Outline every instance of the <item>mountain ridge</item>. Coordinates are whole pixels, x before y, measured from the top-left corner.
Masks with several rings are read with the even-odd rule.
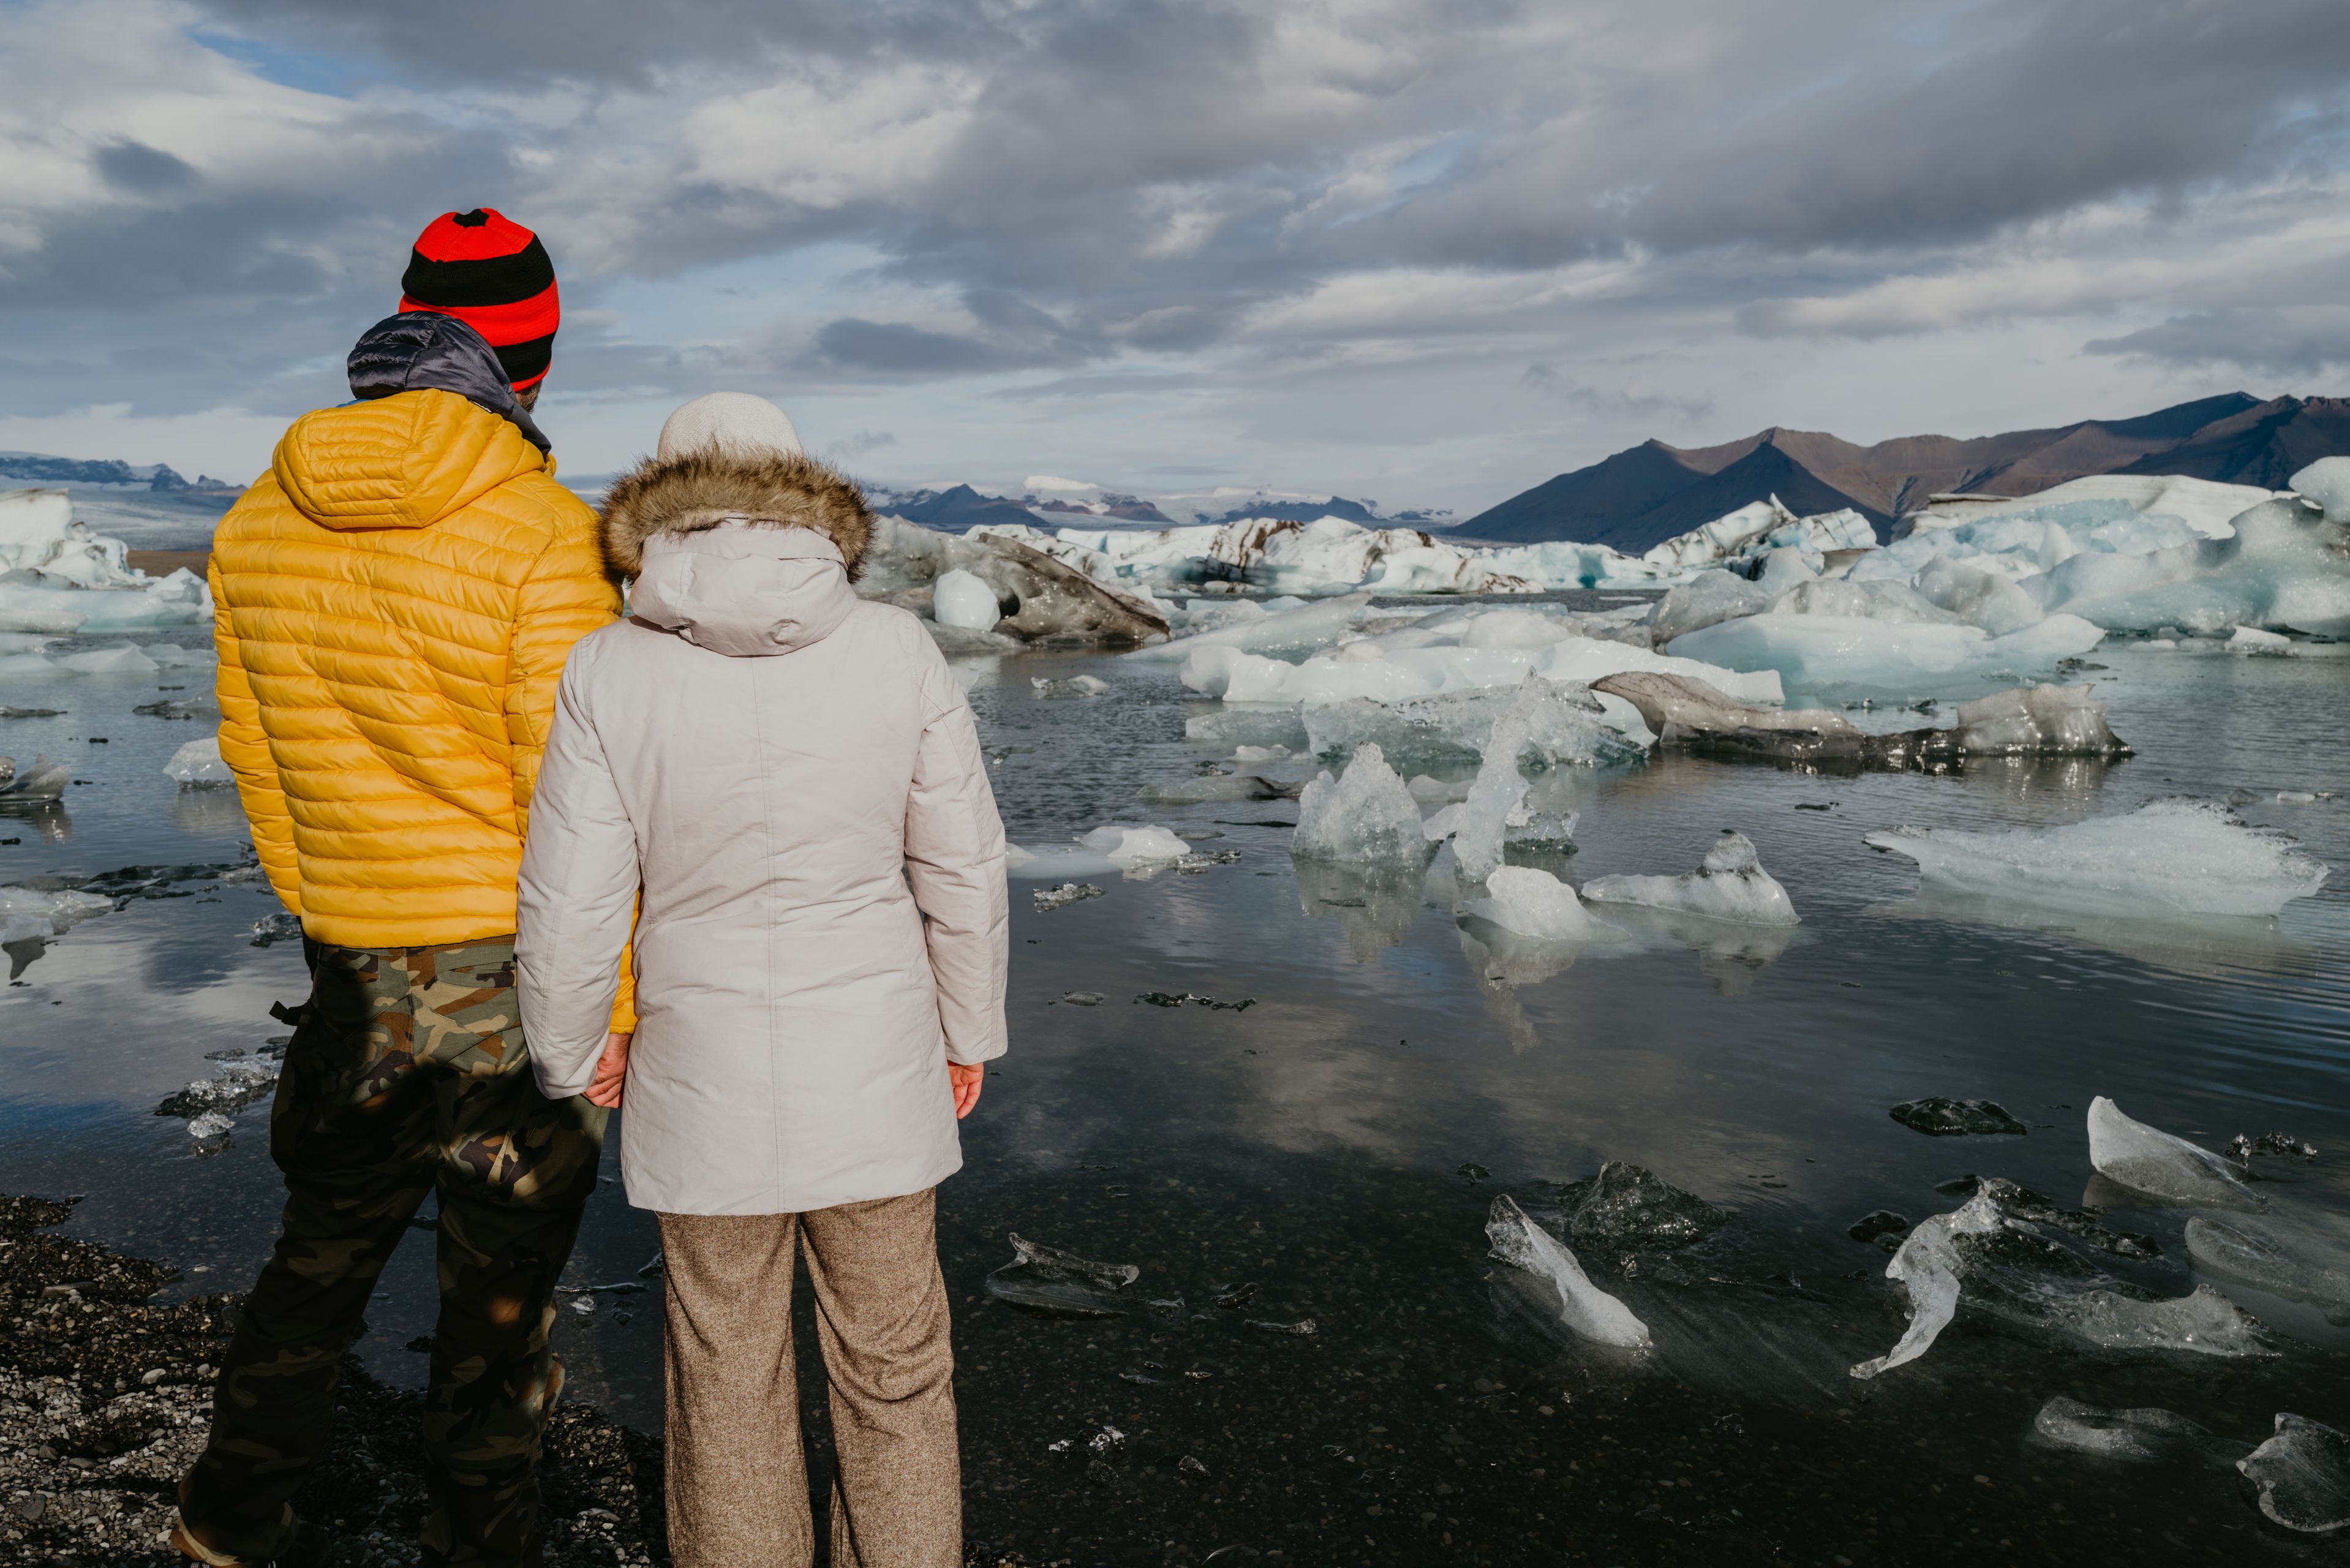
[[[1866,447],[1826,433],[1774,426],[1729,443],[1684,450],[1653,439],[1523,492],[1461,523],[1456,536],[1511,544],[1565,540],[1602,544],[1635,555],[1749,503],[1774,494],[1799,514],[1849,508],[1867,516],[1882,540],[1896,519],[1937,494],[1956,492],[2020,496],[2095,473],[2171,473],[2282,489],[2292,472],[2318,457],[2350,452],[2350,399],[2286,397],[2262,400],[2240,391],[2195,400],[2143,415],[1966,438],[1929,435],[1896,437]]]

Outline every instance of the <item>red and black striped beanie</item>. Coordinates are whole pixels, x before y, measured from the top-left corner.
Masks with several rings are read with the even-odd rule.
[[[490,208],[442,214],[416,240],[403,279],[400,310],[437,313],[463,320],[492,346],[516,392],[536,386],[546,374],[560,313],[556,282],[550,260],[537,235]]]

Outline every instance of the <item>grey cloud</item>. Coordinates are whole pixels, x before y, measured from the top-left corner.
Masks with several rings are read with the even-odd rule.
[[[1065,356],[1049,348],[1039,349],[941,332],[904,324],[846,317],[829,323],[816,335],[816,352],[826,360],[844,369],[870,372],[886,377],[922,377],[999,372],[1068,362]]]
[[[199,182],[195,169],[173,154],[136,140],[125,140],[100,149],[95,157],[99,172],[109,182],[123,190],[140,195],[157,195],[188,189]]]
[[[2350,364],[2350,309],[2339,308],[2309,311],[2239,307],[2175,317],[2166,322],[2117,337],[2091,340],[2083,347],[2088,353],[2135,357],[2155,361],[2190,366],[2226,364],[2282,375],[2314,377]]]
[[[1694,424],[1712,416],[1715,405],[1711,395],[1638,394],[1624,389],[1607,389],[1565,376],[1546,361],[1529,364],[1520,379],[1522,386],[1559,400],[1585,413],[1603,417],[1669,421],[1679,425]]]

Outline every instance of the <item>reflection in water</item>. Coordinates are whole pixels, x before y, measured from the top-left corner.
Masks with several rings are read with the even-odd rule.
[[[1684,944],[1699,953],[1700,969],[1718,993],[1732,998],[1747,993],[1761,970],[1782,956],[1797,938],[1799,928],[1743,923],[1632,905],[1610,904],[1604,907],[1607,919],[1637,934],[1657,936]]]
[[[1344,931],[1351,956],[1358,962],[1370,962],[1385,950],[1403,941],[1418,919],[1423,895],[1423,877],[1419,867],[1349,866],[1293,857],[1301,910],[1311,919],[1335,918]]]
[[[36,828],[43,843],[55,844],[69,841],[73,836],[72,819],[61,804],[56,800],[14,803],[0,800],[0,830],[18,822],[25,822]]]
[[[1871,906],[1862,912],[1866,919],[1984,926],[2073,940],[2187,976],[2214,980],[2241,974],[2314,975],[2322,971],[2318,950],[2282,934],[2275,919],[2216,917],[2140,919],[2078,912],[2033,904],[2022,898],[1997,898],[1952,891],[1927,882],[1911,898]]]
[[[1456,918],[1461,946],[1488,1013],[1505,1030],[1514,1050],[1523,1054],[1540,1042],[1517,992],[1520,987],[1542,983],[1572,968],[1589,944],[1534,939],[1510,930],[1480,916],[1463,915]]]
[[[179,789],[169,808],[172,820],[182,830],[199,836],[243,836],[248,830],[238,793],[233,786],[189,786]]]

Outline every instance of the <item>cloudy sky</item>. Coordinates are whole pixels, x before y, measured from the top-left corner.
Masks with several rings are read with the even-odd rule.
[[[2350,358],[2350,6],[2335,0],[744,0],[351,4],[326,0],[0,0],[0,446],[252,476],[290,415],[342,398],[340,361],[356,332],[393,306],[410,240],[438,212],[490,204],[540,231],[559,269],[567,311],[542,417],[570,474],[609,472],[649,447],[669,406],[721,386],[775,397],[816,449],[880,482],[1010,485],[1045,472],[1147,493],[1262,483],[1468,512],[1647,436],[1700,445],[1779,423],[1865,441],[2126,415],[2212,391],[2336,393]]]

